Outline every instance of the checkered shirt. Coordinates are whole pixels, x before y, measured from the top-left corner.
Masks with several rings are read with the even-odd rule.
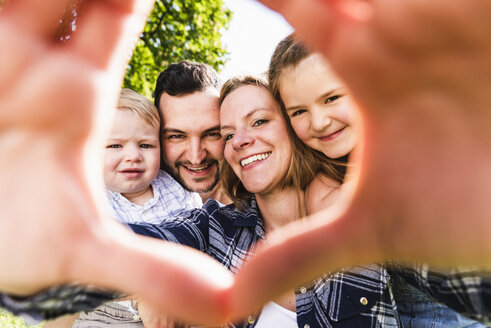
[[[401,276],[408,283],[419,289],[424,291],[434,299],[444,304],[458,312],[468,317],[491,326],[491,272],[473,268],[444,269],[432,267],[426,264],[418,264],[414,265],[410,268],[392,263],[389,267],[389,273]]]
[[[160,170],[159,174],[151,183],[154,196],[142,206],[131,202],[120,194],[121,193],[108,190],[107,194],[111,205],[113,217],[123,223],[131,223],[136,224],[144,222],[147,223],[158,224],[163,220],[177,216],[180,212],[202,207],[202,200],[198,193],[187,191],[165,171]]]
[[[491,280],[481,272],[471,270],[435,271],[424,265],[416,265],[410,269],[391,264],[387,267],[375,265],[355,267],[331,274],[327,273],[317,278],[310,284],[296,288],[297,322],[299,327],[400,327],[396,305],[391,290],[390,275],[397,274],[413,285],[426,291],[435,299],[468,316],[489,324],[491,312]],[[263,222],[253,197],[247,211],[240,212],[231,205],[222,207],[214,200],[210,200],[200,209],[184,213],[174,220],[164,221],[157,225],[145,224],[129,226],[136,232],[144,235],[181,243],[203,251],[216,259],[236,274],[243,262],[251,256],[251,247],[264,238]],[[46,317],[82,310],[115,295],[108,294],[101,296],[81,290],[76,296],[71,293],[63,293],[65,286],[53,288],[37,295],[19,300],[0,293],[0,305],[16,313],[35,315],[42,314]],[[254,327],[256,316],[252,315],[246,322],[228,326],[243,327]],[[55,299],[52,303],[40,302],[39,299],[46,300]]]
[[[296,289],[297,321],[299,327],[398,327],[395,315],[395,305],[390,295],[387,283],[390,277],[382,266],[371,265],[349,269],[332,274],[326,274],[316,279],[310,284]],[[253,197],[246,211],[238,211],[232,204],[221,208],[215,200],[210,200],[200,209],[186,213],[180,218],[155,225],[142,224],[129,226],[137,233],[148,236],[184,244],[205,252],[217,260],[234,273],[238,272],[244,261],[252,255],[251,248],[265,237],[263,222]],[[257,316],[251,315],[245,323],[230,324],[231,327],[251,327],[255,325]]]

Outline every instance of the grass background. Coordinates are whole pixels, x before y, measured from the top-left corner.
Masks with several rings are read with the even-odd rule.
[[[0,309],[0,327],[3,328],[28,328],[26,327],[35,328],[41,328],[42,324],[43,323],[41,323],[37,325],[29,326],[24,323],[23,319],[15,316],[11,314]]]

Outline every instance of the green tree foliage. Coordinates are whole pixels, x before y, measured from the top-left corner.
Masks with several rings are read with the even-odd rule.
[[[126,74],[123,85],[147,96],[151,97],[158,74],[171,63],[186,59],[206,63],[220,71],[227,59],[227,53],[221,42],[221,33],[227,28],[232,15],[231,11],[224,6],[223,0],[157,0],[140,39],[137,43],[133,56],[130,61]]]
[[[152,99],[154,86],[159,73],[171,63],[186,59],[206,63],[220,71],[228,57],[227,53],[221,41],[221,33],[228,28],[232,13],[224,4],[223,0],[156,0],[155,5],[140,38],[137,42],[133,55],[129,63],[124,81],[123,86],[139,92]],[[65,11],[58,30],[56,38],[63,42],[69,42],[72,33],[76,33],[79,6],[83,4],[83,0],[75,0]]]

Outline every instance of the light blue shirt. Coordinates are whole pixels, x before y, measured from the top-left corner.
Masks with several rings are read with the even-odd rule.
[[[159,224],[164,220],[177,216],[180,212],[202,207],[202,200],[198,193],[187,191],[174,179],[165,171],[160,170],[158,175],[151,183],[154,196],[142,206],[131,202],[118,192],[107,190],[107,194],[111,205],[113,217],[123,223],[139,224],[140,223]]]

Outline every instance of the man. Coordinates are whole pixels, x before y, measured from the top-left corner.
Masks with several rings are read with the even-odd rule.
[[[215,70],[208,65],[185,60],[171,65],[159,75],[155,90],[155,104],[160,111],[162,135],[161,139],[162,153],[162,167],[170,174],[184,187],[191,191],[198,192],[205,203],[208,198],[212,198],[223,204],[231,203],[219,184],[220,172],[220,163],[223,159],[224,142],[220,134],[218,79]]]
[[[168,66],[158,77],[155,90],[155,104],[159,111],[161,119],[161,167],[187,190],[200,193],[203,203],[209,198],[213,198],[223,204],[230,203],[219,182],[220,164],[223,158],[224,141],[220,134],[218,78],[214,69],[209,65],[185,60]],[[46,327],[69,327],[84,328],[95,324],[101,327],[115,325],[124,323],[128,327],[143,327],[135,305],[131,307],[114,302],[110,302],[91,311],[75,316],[66,324],[59,320],[48,323]],[[157,312],[140,314],[147,325],[150,320],[161,319]],[[172,193],[185,191],[173,190]]]

